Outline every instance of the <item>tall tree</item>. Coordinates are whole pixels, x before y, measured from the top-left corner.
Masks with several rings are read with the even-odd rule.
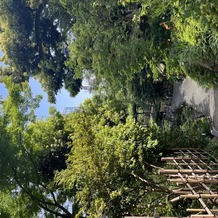
[[[123,0],[121,1],[75,1],[63,0],[62,2],[69,12],[74,14],[76,18],[76,22],[72,29],[75,38],[71,44],[70,49],[72,55],[69,61],[69,66],[74,69],[77,75],[81,75],[86,70],[91,73],[104,80],[120,82],[133,79],[134,75],[140,73],[145,66],[149,66],[152,75],[157,78],[161,75],[172,77],[179,75],[189,75],[200,83],[209,86],[217,85],[216,72],[217,74],[217,60],[216,56],[217,46],[217,30],[215,21],[217,17],[216,1],[210,2],[206,0],[199,4],[199,1],[194,2],[174,0],[165,2],[140,0],[136,1]]]
[[[38,1],[16,0],[9,1],[7,0],[3,0],[0,4],[0,19],[1,23],[0,27],[1,31],[1,46],[4,56],[2,59],[5,63],[11,67],[10,74],[19,78],[23,81],[24,80],[31,76],[36,76],[40,81],[44,89],[48,94],[50,102],[55,102],[55,95],[62,87],[64,83],[68,84],[64,87],[70,91],[71,95],[75,96],[79,91],[81,84],[81,79],[75,78],[73,69],[69,70],[65,63],[69,56],[67,38],[70,37],[69,30],[72,26],[75,18],[63,8],[59,1],[55,0],[42,0]],[[70,76],[71,82],[68,81]]]
[[[108,108],[107,104],[104,104],[99,107],[93,107],[92,101],[87,101],[83,107],[78,111],[71,115],[73,129],[71,153],[69,154],[67,162],[67,168],[56,175],[57,182],[67,189],[71,189],[75,184],[78,188],[76,198],[81,206],[80,215],[85,211],[88,217],[98,217],[105,216],[118,218],[131,213],[143,214],[147,210],[142,205],[154,201],[157,196],[160,198],[170,193],[168,189],[159,185],[156,179],[151,165],[158,163],[161,146],[158,146],[156,139],[151,138],[151,132],[145,128],[137,124],[132,120],[126,120],[122,113],[117,112],[112,108]],[[156,197],[150,192],[154,187],[156,190]],[[161,179],[158,181],[165,181]]]
[[[217,60],[216,53],[218,44],[217,41],[217,30],[216,23],[213,21],[217,20],[217,1],[193,1],[195,2],[187,1],[173,0],[165,2],[153,1],[141,1],[144,13],[150,15],[151,19],[155,19],[162,14],[161,19],[163,19],[158,21],[160,28],[165,29],[165,32],[168,32],[168,36],[167,41],[161,43],[167,43],[169,46],[164,48],[160,46],[160,58],[161,56],[167,73],[170,76],[178,74],[183,75],[187,75],[191,77],[201,84],[207,87],[216,86],[218,85],[217,76]],[[157,46],[159,46],[160,42],[157,41]],[[163,53],[163,49],[168,51]],[[159,28],[155,30],[159,32]],[[156,60],[158,56],[154,56]],[[124,1],[125,2],[129,2],[128,0]]]
[[[81,106],[79,110],[68,116],[74,133],[70,136],[72,140],[69,144],[71,150],[68,156],[66,169],[59,172],[58,171],[54,179],[67,190],[75,186],[79,189],[74,197],[81,207],[78,216],[85,212],[88,217],[109,217],[117,218],[129,215],[154,215],[154,212],[164,215],[181,215],[181,208],[185,209],[188,206],[183,203],[179,209],[177,205],[169,205],[168,201],[173,195],[168,184],[166,182],[165,178],[157,175],[157,168],[161,167],[160,157],[169,151],[173,147],[184,147],[184,142],[187,147],[193,147],[203,146],[209,142],[209,137],[202,136],[202,126],[203,128],[209,123],[202,120],[204,119],[191,120],[189,115],[194,111],[185,106],[181,118],[181,122],[176,123],[173,130],[169,123],[159,126],[152,121],[149,128],[141,125],[132,120],[117,107],[110,106],[106,101],[101,101],[97,99],[93,100],[88,100]]]
[[[54,111],[52,116],[46,121],[42,121],[34,122],[34,110],[39,104],[40,97],[32,98],[30,89],[27,83],[16,84],[12,82],[10,77],[4,77],[3,81],[8,89],[8,98],[2,102],[0,121],[1,129],[1,142],[0,147],[1,153],[0,164],[1,176],[0,191],[1,199],[5,200],[1,202],[0,211],[7,217],[38,217],[39,214],[43,214],[47,217],[67,217],[72,218],[76,210],[72,211],[72,203],[73,191],[66,193],[54,183],[54,172],[66,168],[65,159],[65,154],[68,153],[67,145],[69,132],[65,131],[64,119],[62,115]]]
[[[175,126],[173,130],[170,125],[158,126],[152,122],[148,128],[137,123],[129,118],[125,107],[121,102],[112,101],[106,96],[97,96],[92,100],[88,100],[75,112],[64,116],[51,108],[51,116],[46,120],[34,121],[33,109],[39,104],[39,97],[32,98],[27,82],[20,84],[12,83],[10,76],[2,78],[9,92],[8,98],[1,103],[0,126],[0,152],[0,169],[1,175],[0,192],[1,200],[0,211],[6,217],[38,217],[40,213],[47,217],[65,217],[69,218],[76,217],[95,217],[106,216],[116,218],[131,214],[143,215],[148,214],[153,215],[154,209],[157,213],[179,215],[181,211],[175,206],[168,207],[168,200],[172,194],[164,178],[157,175],[156,171],[163,153],[173,146],[183,146],[184,139],[187,145],[197,146],[206,144],[208,139],[201,135],[204,121],[195,122],[189,119],[184,124],[182,120],[189,118],[189,113],[185,110],[181,120]],[[14,210],[16,204],[18,209]]]
[[[121,80],[132,79],[133,75],[139,72],[153,59],[152,54],[156,52],[160,53],[160,48],[162,45],[166,48],[167,44],[162,43],[168,36],[168,32],[163,28],[161,29],[158,22],[151,20],[147,14],[142,14],[142,6],[140,2],[135,1],[131,3],[122,4],[120,1],[101,1],[101,2],[93,0],[89,1],[72,1],[64,0],[63,3],[68,10],[76,16],[76,22],[72,29],[75,39],[71,44],[70,49],[72,55],[70,57],[69,64],[80,76],[83,70],[88,70],[96,75],[96,77],[102,77],[108,80]],[[155,40],[159,40],[157,46],[154,42]],[[161,56],[156,62],[158,64],[161,60]],[[162,31],[154,31],[155,27]],[[160,18],[156,18],[161,22],[161,16]]]

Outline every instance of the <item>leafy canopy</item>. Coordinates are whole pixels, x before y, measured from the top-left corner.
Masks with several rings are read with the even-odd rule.
[[[3,0],[0,4],[0,27],[1,31],[0,35],[1,39],[0,45],[4,54],[2,61],[11,67],[1,73],[5,75],[11,75],[17,83],[27,80],[31,76],[37,77],[44,89],[48,94],[49,100],[51,102],[55,102],[55,96],[60,89],[65,85],[65,88],[69,90],[71,95],[74,96],[79,92],[81,84],[81,78],[74,78],[74,71],[69,69],[65,64],[69,56],[67,39],[69,36],[68,32],[74,21],[74,17],[63,8],[59,1],[55,0],[42,0],[38,1],[16,0]]]

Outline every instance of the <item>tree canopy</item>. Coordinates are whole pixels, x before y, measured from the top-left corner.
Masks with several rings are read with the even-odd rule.
[[[216,57],[217,45],[217,30],[215,20],[217,20],[216,1],[193,2],[174,0],[165,2],[153,1],[115,1],[100,2],[96,0],[85,2],[63,0],[63,5],[68,9],[69,13],[73,13],[76,17],[76,21],[72,29],[75,39],[70,45],[71,57],[70,55],[69,65],[80,76],[84,69],[89,71],[97,76],[113,82],[118,77],[119,81],[130,80],[143,69],[148,66],[151,70],[151,76],[158,78],[165,73],[170,78],[180,75],[188,75],[203,85],[207,86],[217,86],[216,74],[217,70],[217,61]],[[162,71],[160,65],[164,66]]]
[[[1,103],[1,146],[1,157],[0,168],[2,176],[0,186],[0,194],[3,201],[1,202],[0,211],[6,217],[37,217],[40,213],[48,217],[72,217],[72,210],[68,211],[68,207],[67,203],[72,194],[66,194],[63,189],[59,189],[53,182],[54,172],[66,168],[65,160],[65,156],[68,152],[67,146],[68,136],[64,129],[64,123],[63,116],[54,111],[52,116],[46,121],[39,121],[35,122],[34,112],[34,108],[38,107],[40,96],[32,97],[31,95],[30,88],[27,83],[15,84],[11,81],[10,77],[4,77],[3,81],[8,89],[8,98]]]
[[[2,81],[8,90],[8,97],[0,102],[0,196],[1,200],[0,211],[2,217],[59,217],[75,218],[88,217],[98,217],[118,218],[132,214],[153,216],[154,214],[179,216],[183,215],[182,209],[194,202],[178,205],[169,205],[169,200],[173,194],[165,178],[157,175],[156,170],[161,167],[160,158],[173,147],[202,147],[206,146],[214,148],[214,143],[211,139],[209,121],[205,118],[194,116],[193,109],[186,106],[177,109],[169,121],[156,123],[152,119],[147,123],[141,123],[130,114],[130,109],[136,113],[138,106],[145,119],[149,119],[143,113],[146,106],[158,106],[168,95],[164,85],[181,77],[189,76],[205,87],[218,86],[217,39],[217,0],[190,1],[184,0],[159,1],[155,0],[119,0],[115,1],[81,0],[0,0],[0,45],[4,55],[2,59],[5,65],[0,69]],[[92,99],[87,100],[74,112],[64,116],[52,107],[49,117],[45,120],[36,120],[33,110],[39,106],[40,96],[33,97],[28,82],[30,77],[36,78],[47,93],[51,102],[55,102],[55,95],[64,86],[73,97],[80,91],[82,80],[85,76],[95,78],[91,88],[95,91]]]
[[[217,62],[216,54],[217,48],[217,25],[215,21],[217,17],[216,1],[191,2],[187,1],[173,0],[165,2],[140,0],[136,1],[123,0],[119,1],[101,1],[91,0],[87,1],[67,0],[13,1],[3,0],[0,5],[1,15],[1,48],[4,54],[3,61],[10,66],[6,74],[16,77],[15,81],[27,80],[31,76],[37,77],[48,94],[51,102],[55,102],[55,95],[64,85],[74,97],[79,91],[84,74],[95,75],[96,80],[113,85],[124,86],[145,68],[150,68],[149,77],[160,80],[164,77],[173,78],[179,75],[188,75],[206,87],[216,86]]]
[[[69,90],[71,95],[74,96],[79,92],[81,84],[81,78],[74,78],[74,73],[73,69],[69,70],[69,68],[65,65],[65,61],[69,58],[68,51],[68,44],[67,40],[69,36],[68,32],[72,26],[75,18],[63,8],[59,1],[52,0],[30,1],[15,0],[11,1],[5,0],[0,2],[0,19],[1,23],[0,27],[1,31],[1,48],[4,54],[2,59],[4,63],[10,66],[6,73],[6,74],[19,79],[15,82],[21,82],[28,79],[31,76],[38,78],[44,90],[48,93],[49,101],[51,102],[55,102],[55,96],[65,83],[65,88]]]
[[[193,110],[184,107],[181,117],[176,119],[172,129],[169,122],[160,127],[154,121],[150,122],[149,127],[142,125],[129,117],[126,105],[121,102],[115,103],[105,96],[97,96],[84,102],[78,110],[65,116],[62,115],[52,107],[50,111],[51,115],[45,120],[35,120],[33,111],[38,105],[40,99],[39,95],[33,98],[27,83],[16,84],[12,82],[10,77],[4,77],[3,80],[9,92],[8,98],[1,103],[0,130],[1,137],[0,144],[1,153],[0,166],[1,177],[0,192],[2,200],[0,210],[5,217],[38,217],[40,213],[47,217],[99,217],[103,216],[112,217],[121,217],[132,214],[143,215],[152,215],[154,211],[160,214],[179,215],[185,204],[178,209],[176,205],[169,205],[168,201],[172,193],[166,182],[166,178],[157,175],[157,170],[160,166],[160,158],[174,146],[181,147],[185,145],[195,147],[202,146],[211,142],[209,137],[203,136],[202,132],[205,127],[205,120],[199,119],[194,121],[190,119]],[[16,205],[17,210],[13,209]]]

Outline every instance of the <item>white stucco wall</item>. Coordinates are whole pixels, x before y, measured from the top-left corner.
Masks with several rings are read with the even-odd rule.
[[[186,102],[186,103],[205,115],[206,116],[210,116],[211,119],[213,123],[214,129],[217,130],[217,135],[218,133],[218,89],[205,89],[201,87],[194,81],[187,77],[184,81],[175,83],[174,85],[174,89],[172,101],[171,105],[173,109],[177,108],[182,102]]]

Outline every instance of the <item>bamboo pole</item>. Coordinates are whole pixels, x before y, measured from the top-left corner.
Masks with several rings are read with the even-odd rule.
[[[204,175],[199,175],[195,174],[193,175],[188,175],[190,176],[186,175],[185,174],[184,178],[195,179],[218,179],[218,174],[213,175],[207,174],[209,175],[202,174]],[[169,176],[170,180],[172,178],[176,179],[174,178],[181,178],[177,175],[179,174],[170,174]]]
[[[181,173],[178,173],[178,174],[181,178],[182,180],[186,182],[186,186],[190,189],[193,194],[197,194],[197,193],[193,188],[187,181],[188,180],[184,178]],[[207,206],[202,199],[203,198],[199,198],[198,200],[201,204],[204,209],[205,207],[206,212],[211,215],[212,213],[208,207]]]
[[[217,198],[218,196],[218,194],[189,194],[187,195],[180,195],[181,198],[190,198],[194,199],[199,198]]]
[[[214,198],[218,197],[218,196],[217,194],[213,195],[207,194],[188,194],[184,195],[181,195],[174,198],[169,201],[172,203],[185,198],[193,199],[202,198]]]
[[[209,214],[205,214],[207,215],[201,214],[203,215],[191,215],[191,218],[218,218],[218,216],[217,215]]]
[[[191,156],[192,157],[188,156],[189,157],[185,156],[179,156],[177,157],[163,157],[162,156],[161,161],[165,161],[180,160],[187,160],[185,161],[190,160],[208,160],[208,158],[207,157],[203,157],[199,158],[201,157],[197,157]]]
[[[176,217],[163,217],[155,216],[151,217],[145,216],[126,216],[123,218],[193,218],[191,217],[196,218],[218,218],[218,216],[212,215],[193,215],[190,217],[180,217],[182,216]]]
[[[173,189],[176,191],[191,191],[190,188],[186,187],[181,187],[183,188]],[[202,190],[202,187],[197,184],[197,185],[192,188],[196,191],[201,190]]]
[[[202,149],[192,148],[173,148],[170,150],[174,151],[178,151],[183,150],[181,151],[188,150],[200,151],[204,151]]]
[[[204,151],[199,152],[197,151],[191,151],[193,152],[186,150],[185,152],[181,151],[175,151],[174,154],[189,154],[193,153],[192,154],[202,155],[206,155],[208,154]]]
[[[205,209],[199,209],[189,208],[185,210],[188,212],[205,212]],[[211,209],[212,212],[218,212],[218,209]]]
[[[181,196],[178,196],[174,198],[169,201],[169,202],[173,203],[182,199]]]
[[[188,176],[188,178],[195,179],[218,179],[218,174],[214,175],[196,175]]]
[[[182,191],[172,190],[173,193],[180,195],[185,195],[192,194],[192,192],[190,191]],[[210,191],[212,192],[206,191],[208,192],[198,192],[198,194],[209,194],[207,195],[211,194],[209,195],[218,194],[218,192],[214,192]]]
[[[187,182],[188,182],[191,183],[199,183],[214,184],[218,184],[218,180],[216,179],[195,179],[187,178]],[[183,179],[177,178],[175,179],[167,179],[167,181],[174,182],[181,184],[184,183],[182,184],[186,183],[186,181],[181,180]]]
[[[178,173],[183,174],[190,174],[194,173],[199,174],[203,174],[207,173],[212,174],[218,174],[218,170],[212,170],[196,169],[161,169],[157,172],[160,174],[174,174]]]
[[[213,157],[210,153],[206,152],[207,156],[211,157],[211,158],[215,160],[212,162],[216,162],[217,164],[218,160],[217,159]],[[199,151],[195,150],[196,152],[201,153]]]
[[[203,166],[218,166],[218,163],[179,163],[180,166],[189,166],[187,165],[194,166],[198,166],[196,165]],[[174,166],[178,164],[171,162],[167,162],[168,165],[171,165]]]
[[[151,217],[145,216],[126,216],[123,218],[192,218],[190,217],[180,217],[182,216],[176,217],[163,217],[155,216]]]
[[[194,176],[190,176],[189,178],[194,178],[199,179],[199,177],[203,177],[204,178],[206,177],[209,178],[207,177],[212,178],[216,178],[217,176],[218,175],[214,176],[209,175],[211,174],[206,173],[206,175],[204,175],[200,176],[193,173]],[[216,194],[217,192],[216,193],[209,188],[206,184],[201,182],[201,184],[209,193],[210,194]],[[194,162],[194,164],[196,164],[196,167],[197,165],[199,169],[203,169],[201,168],[201,164],[207,164],[204,161],[200,160],[200,163],[197,163],[193,161],[191,161],[193,162],[189,164],[191,164]],[[212,169],[211,166],[211,165],[215,165],[217,164],[211,161],[210,164],[207,165],[207,169]],[[194,152],[202,156],[203,156],[202,153],[201,151],[201,153],[197,151]],[[190,153],[192,152],[188,150],[189,154]],[[188,165],[188,167],[192,167],[189,165]],[[182,161],[185,162],[187,164],[184,160]]]
[[[175,176],[180,178],[173,179],[169,179],[169,181],[174,181],[179,182],[186,185],[189,189],[190,190],[187,195],[184,191],[185,190],[180,190],[180,195],[182,191],[185,193],[171,200],[171,202],[174,202],[179,200],[183,198],[197,198],[198,200],[201,204],[204,209],[203,210],[209,214],[205,215],[201,215],[197,218],[210,217],[214,217],[214,215],[204,202],[202,198],[217,198],[218,194],[214,194],[211,190],[209,194],[199,194],[193,189],[192,184],[190,181],[194,181],[197,184],[204,184],[204,188],[208,190],[209,188],[203,183],[208,180],[209,182],[218,183],[217,178],[213,178],[211,181],[212,176],[208,174],[211,174],[213,175],[218,174],[218,170],[212,170],[210,163],[211,164],[215,164],[214,160],[209,162],[209,161],[205,153],[201,150],[199,151],[195,149],[190,149],[184,148],[186,149],[177,149],[177,150],[180,155],[181,156],[175,157],[164,157],[160,160],[165,161],[167,161],[169,165],[170,163],[168,162],[172,161],[174,166],[175,165],[180,169],[162,169],[158,170],[159,174],[166,174]],[[205,174],[209,177],[201,177],[200,176],[195,174]],[[190,169],[182,169],[182,166],[186,166]],[[190,179],[188,175],[185,176],[184,174],[192,174],[191,178]],[[195,166],[199,169],[193,169],[192,166]],[[202,166],[203,166],[207,168],[206,170],[201,167]],[[209,163],[205,163],[207,159]],[[178,174],[178,176],[177,176],[173,174]]]
[[[192,194],[192,192],[190,191],[186,191],[176,190],[172,190],[173,193],[178,194]]]
[[[204,183],[200,184],[211,194],[216,194],[217,192],[213,190],[212,190]]]

